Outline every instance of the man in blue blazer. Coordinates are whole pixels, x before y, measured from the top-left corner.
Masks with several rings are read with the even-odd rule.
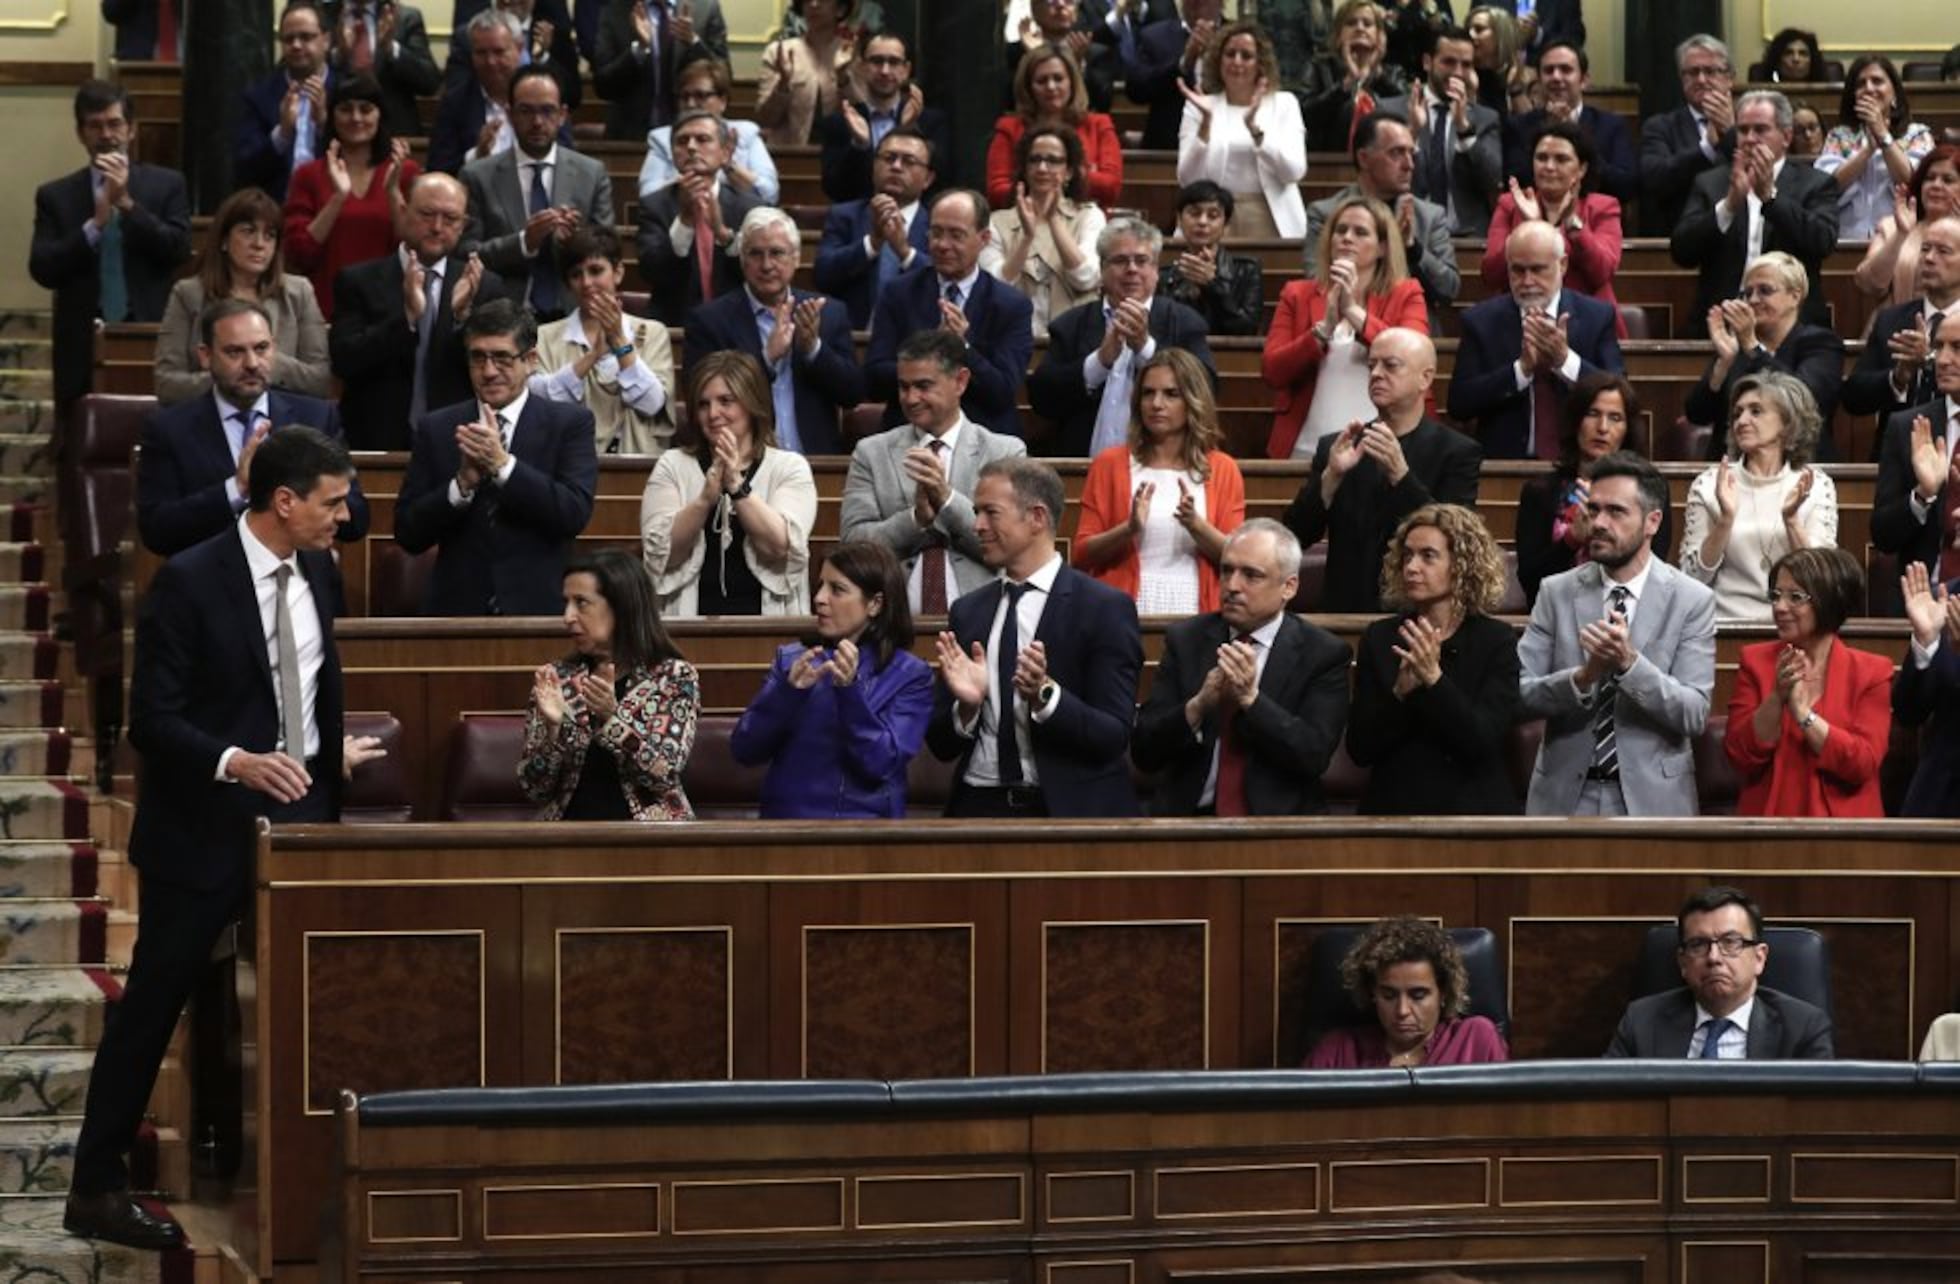
[[[866,37],[858,58],[865,94],[862,99],[848,101],[837,111],[819,118],[815,128],[821,148],[821,183],[826,198],[835,203],[866,199],[875,191],[875,149],[893,129],[913,128],[930,141],[932,158],[940,164],[953,154],[953,132],[945,111],[926,105],[923,87],[912,81],[912,63],[908,38],[894,27]]]
[[[1960,580],[1944,583],[1929,575],[1923,563],[1907,563],[1902,582],[1905,611],[1913,633],[1908,655],[1901,661],[1892,689],[1892,708],[1896,723],[1919,730],[1931,719],[1931,730],[1918,736],[1920,758],[1899,814],[1910,817],[1960,817],[1960,638],[1948,621],[1947,600],[1960,592]]]
[[[326,106],[333,86],[333,74],[327,63],[330,40],[323,13],[311,0],[292,0],[281,13],[278,27],[282,64],[266,77],[243,89],[234,136],[234,181],[236,186],[257,185],[278,202],[284,202],[292,172],[318,155],[316,145],[328,123]]]
[[[801,235],[794,221],[780,209],[764,207],[751,211],[738,230],[735,244],[746,288],[719,297],[692,310],[684,327],[683,369],[691,369],[709,353],[730,349],[755,355],[771,378],[777,446],[809,455],[847,454],[839,429],[839,414],[863,400],[863,380],[855,358],[854,339],[842,304],[791,286],[798,263]]]
[[[1706,33],[1689,36],[1675,50],[1674,59],[1684,103],[1646,117],[1640,128],[1641,231],[1647,236],[1669,236],[1678,224],[1695,181],[1710,168],[1729,166],[1736,147],[1733,63],[1726,44]]]
[[[591,517],[597,477],[594,421],[589,409],[530,395],[526,382],[535,362],[536,325],[529,312],[506,299],[473,309],[462,335],[475,399],[427,415],[417,424],[410,463],[396,507],[395,540],[411,555],[439,548],[425,601],[425,613],[437,616],[556,615],[563,609],[562,570],[574,542]]]
[[[1032,305],[1026,296],[978,268],[979,253],[989,240],[990,210],[983,195],[967,189],[948,189],[932,200],[929,224],[931,271],[913,271],[891,281],[876,305],[865,369],[868,398],[887,400],[884,427],[893,427],[905,421],[896,396],[896,352],[903,339],[918,331],[946,327],[967,341],[970,377],[962,408],[969,418],[994,431],[1020,436],[1017,403],[1033,349]]]
[[[929,211],[921,198],[935,180],[935,159],[930,139],[907,125],[890,131],[879,145],[874,170],[874,193],[868,198],[832,205],[819,243],[814,272],[816,287],[844,302],[854,329],[869,329],[884,282],[927,263]]]
[[[1066,492],[1052,466],[1024,457],[1005,457],[983,465],[974,492],[975,531],[985,561],[1001,573],[1000,580],[956,600],[937,645],[940,670],[926,742],[937,758],[957,763],[948,817],[1121,817],[1139,814],[1138,800],[1129,776],[1126,753],[1135,712],[1142,648],[1135,604],[1130,597],[1065,565],[1055,543]]]
[[[208,307],[200,318],[200,361],[213,377],[212,394],[156,410],[145,421],[136,501],[139,533],[144,547],[166,558],[227,530],[246,508],[254,456],[270,433],[301,424],[344,446],[339,416],[333,403],[271,388],[270,378],[275,352],[269,319],[257,303],[231,298]],[[368,529],[369,509],[356,479],[347,498],[349,514],[336,536],[340,540],[361,539]]]
[[[1558,457],[1557,408],[1574,382],[1597,370],[1624,372],[1624,360],[1617,339],[1614,307],[1562,287],[1566,255],[1564,237],[1548,224],[1535,221],[1520,225],[1505,242],[1511,292],[1485,300],[1462,315],[1462,335],[1448,397],[1448,415],[1479,437],[1487,459]]]
[[[1551,121],[1573,120],[1590,136],[1598,159],[1592,177],[1597,188],[1628,206],[1639,191],[1635,154],[1626,122],[1616,113],[1602,111],[1582,101],[1589,84],[1589,58],[1582,47],[1565,40],[1553,40],[1539,52],[1537,63],[1546,106],[1514,117],[1507,121],[1505,145],[1505,171],[1527,188],[1533,184],[1532,150],[1539,131]]]

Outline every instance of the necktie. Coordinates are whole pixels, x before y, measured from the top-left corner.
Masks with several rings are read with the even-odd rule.
[[[127,282],[125,267],[123,226],[120,211],[112,210],[106,225],[101,228],[98,242],[99,308],[102,319],[111,324],[127,320],[129,313]]]
[[[275,570],[275,629],[279,671],[279,687],[281,722],[285,752],[297,762],[305,759],[305,725],[296,637],[287,595],[293,569],[291,563],[281,563]]]
[[[772,401],[775,418],[775,433],[779,448],[798,453],[802,451],[796,415],[794,381],[794,352],[792,339],[792,351],[783,358],[779,368],[770,369]],[[756,306],[755,315],[762,346],[765,353],[777,324],[776,314],[768,307]]]
[[[1960,539],[1960,487],[1949,477],[1943,485],[1940,494],[1940,526],[1941,548],[1937,571],[1942,581],[1949,581],[1960,575],[1960,547],[1956,547],[1956,539]],[[1949,443],[1960,433],[1960,416],[1954,416],[1946,427]]]
[[[1220,817],[1241,817],[1249,814],[1245,777],[1248,758],[1241,737],[1235,733],[1237,715],[1240,711],[1236,697],[1227,697],[1219,714],[1218,765],[1214,799],[1214,811]],[[1240,633],[1233,640],[1240,643],[1253,644],[1252,634]]]
[[[1018,635],[1018,605],[1029,586],[1025,584],[1004,583],[1003,597],[1005,608],[995,660],[997,693],[997,755],[999,783],[1004,786],[1021,784],[1024,779],[1014,715],[1015,692],[1013,679],[1021,646]]]
[[[411,396],[411,420],[418,419],[427,412],[426,368],[428,351],[440,304],[441,276],[432,268],[424,266],[425,306],[419,322]]]
[[[675,113],[671,90],[664,75],[665,53],[669,38],[669,15],[665,0],[644,0],[654,38],[651,61],[652,112],[651,125],[656,128],[671,125]]]
[[[1592,727],[1594,741],[1593,772],[1609,776],[1617,772],[1617,756],[1615,718],[1619,678],[1615,672],[1601,680],[1595,696]],[[1630,594],[1625,585],[1615,585],[1609,595],[1608,616],[1624,614]]]
[[[1913,393],[1909,405],[1922,405],[1937,399],[1939,395],[1935,378],[1934,362],[1932,358],[1932,346],[1936,341],[1945,316],[1944,312],[1934,312],[1927,322],[1928,355],[1915,379]]]
[[[1720,1017],[1709,1020],[1704,1027],[1704,1041],[1699,1055],[1700,1059],[1714,1060],[1719,1059],[1719,1046],[1721,1039],[1734,1024],[1729,1019]]]
[[[181,61],[182,52],[178,5],[176,0],[160,0],[158,7],[158,27],[156,56],[159,61],[173,63]]]
[[[234,464],[236,463],[250,438],[259,416],[249,411],[236,411],[228,418],[238,426],[231,443]]]
[[[312,113],[312,99],[302,94],[299,103],[299,109],[294,129],[291,170],[295,170],[314,159],[315,123]]]
[[[943,291],[943,296],[946,301],[956,307],[961,307],[963,295],[960,285],[956,282],[946,284]]]
[[[365,6],[357,6],[353,12],[353,24],[351,58],[353,68],[360,72],[371,72],[374,63],[372,39],[368,24],[368,13]]]
[[[714,279],[714,265],[715,243],[709,219],[697,219],[694,230],[694,249],[701,301],[705,302],[715,298]]]
[[[512,423],[504,412],[499,412],[494,416],[505,451],[509,451],[512,437]]]
[[[1430,106],[1434,119],[1427,168],[1428,199],[1448,209],[1452,206],[1451,179],[1452,144],[1450,138],[1451,115],[1447,101]]]
[[[920,555],[921,584],[920,589],[920,610],[922,614],[943,615],[948,609],[948,596],[946,586],[946,550],[944,537],[936,528],[926,532],[926,544]],[[937,459],[946,448],[943,439],[934,437],[927,444]]]
[[[549,236],[532,263],[531,297],[534,310],[541,314],[558,311],[557,265],[553,251],[553,240]],[[527,211],[534,215],[550,208],[550,195],[546,181],[547,164],[541,162],[529,162],[532,171]],[[613,336],[605,336],[605,342],[609,347]]]

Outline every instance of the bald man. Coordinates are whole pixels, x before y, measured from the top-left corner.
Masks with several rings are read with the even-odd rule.
[[[1556,459],[1560,452],[1559,415],[1565,395],[1575,381],[1597,370],[1624,371],[1613,306],[1563,287],[1567,252],[1564,236],[1546,222],[1521,223],[1505,241],[1509,293],[1491,297],[1462,316],[1462,337],[1450,386],[1448,412],[1455,423],[1472,426],[1488,458]]]
[[[1413,330],[1394,328],[1382,332],[1371,345],[1368,358],[1369,394],[1377,415],[1370,421],[1356,421],[1319,441],[1311,474],[1286,513],[1285,524],[1307,549],[1325,536],[1327,543],[1324,588],[1320,601],[1305,603],[1307,609],[1333,613],[1379,613],[1381,561],[1400,521],[1417,508],[1436,501],[1475,507],[1482,452],[1474,441],[1426,416],[1426,399],[1435,377],[1438,358],[1429,337]]]

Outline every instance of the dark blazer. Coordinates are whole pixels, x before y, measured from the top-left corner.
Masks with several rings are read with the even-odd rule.
[[[1215,276],[1209,285],[1199,286],[1185,281],[1175,261],[1161,271],[1159,291],[1196,312],[1205,323],[1208,334],[1222,336],[1254,336],[1265,329],[1263,297],[1263,266],[1258,257],[1234,254],[1220,246],[1217,255]]]
[[[1198,88],[1196,80],[1185,75],[1182,58],[1191,32],[1181,17],[1147,24],[1137,36],[1137,63],[1133,73],[1126,77],[1126,93],[1132,102],[1149,107],[1141,145],[1145,149],[1172,150],[1177,149],[1179,129],[1186,101],[1179,87],[1180,82]]]
[[[94,324],[99,312],[99,250],[89,243],[83,228],[95,211],[90,166],[41,185],[35,192],[34,223],[28,267],[33,281],[54,293],[53,320],[54,393],[59,407],[89,392],[92,376]],[[122,216],[125,278],[131,321],[156,322],[161,319],[179,267],[190,257],[190,209],[183,176],[174,170],[133,162],[129,168],[128,190],[135,204]]]
[[[1481,236],[1486,232],[1503,185],[1505,141],[1503,119],[1497,112],[1474,101],[1470,107],[1470,149],[1456,150],[1448,157],[1447,191],[1432,181],[1430,153],[1435,143],[1433,116],[1428,127],[1417,136],[1418,156],[1411,190],[1419,197],[1449,209],[1453,200],[1455,236]],[[1407,119],[1409,98],[1423,89],[1420,83],[1411,86],[1410,95],[1385,101],[1379,108]]]
[[[1346,153],[1354,121],[1355,96],[1344,84],[1347,69],[1330,53],[1323,51],[1308,64],[1304,85],[1296,91],[1307,132],[1309,151]],[[1375,103],[1404,95],[1408,90],[1408,77],[1401,67],[1384,62],[1364,85]]]
[[[1832,1021],[1821,1009],[1795,997],[1758,985],[1746,1043],[1747,1060],[1827,1060],[1835,1058]],[[1635,1000],[1627,1006],[1606,1057],[1681,1059],[1687,1055],[1697,1020],[1696,1002],[1691,992],[1684,987]]]
[[[820,320],[818,352],[809,358],[792,342],[791,350],[796,424],[803,455],[848,454],[839,429],[839,412],[853,408],[864,399],[862,374],[856,363],[853,335],[843,305],[834,299],[825,301]],[[746,289],[739,289],[693,309],[686,318],[682,369],[692,368],[708,354],[720,350],[744,351],[761,359],[763,344]],[[798,302],[817,296],[795,289],[791,293]]]
[[[1721,135],[1718,160],[1712,162],[1700,148],[1702,134],[1689,107],[1684,105],[1651,117],[1642,122],[1639,170],[1643,232],[1650,236],[1669,236],[1679,223],[1695,181],[1710,169],[1720,167],[1725,173],[1734,156],[1735,136],[1733,128]]]
[[[280,121],[285,95],[291,82],[283,66],[246,87],[240,95],[240,107],[234,133],[234,187],[258,186],[283,205],[293,168],[292,150],[282,151],[273,143],[272,132]],[[331,66],[327,70],[327,93],[330,99],[335,75]],[[327,122],[315,120],[316,131]],[[324,154],[323,148],[316,148],[315,156]]]
[[[466,507],[452,507],[447,492],[461,462],[454,431],[480,413],[475,399],[424,416],[416,426],[413,452],[396,507],[395,540],[411,555],[440,546],[425,600],[425,613],[432,616],[557,615],[563,608],[561,573],[574,541],[591,518],[597,470],[593,416],[586,408],[531,395],[514,429],[511,450],[517,465],[506,483],[479,485]]]
[[[1522,348],[1522,311],[1509,293],[1494,296],[1470,308],[1461,318],[1462,335],[1448,396],[1448,413],[1454,422],[1473,427],[1488,459],[1525,458],[1533,427],[1529,389],[1518,389],[1513,366]],[[1600,370],[1623,372],[1626,367],[1616,334],[1616,311],[1612,306],[1567,288],[1559,292],[1558,313],[1569,316],[1567,337],[1570,349],[1579,356],[1582,377]]]
[[[564,0],[532,0],[532,22],[543,20],[550,23],[553,30],[545,61],[560,85],[562,100],[568,109],[576,108],[581,101],[582,84],[575,24]],[[452,36],[444,74],[444,91],[473,79],[472,58],[466,34],[467,24],[476,14],[490,8],[489,0],[456,0],[451,25]],[[532,32],[527,24],[523,46],[528,53]]]
[[[1706,313],[1716,301],[1733,296],[1740,287],[1747,258],[1747,212],[1738,214],[1725,234],[1717,227],[1716,208],[1727,192],[1729,169],[1720,167],[1702,174],[1693,184],[1681,218],[1671,234],[1670,253],[1677,265],[1699,269],[1700,279],[1695,306],[1687,321],[1691,337],[1704,336]],[[1763,208],[1762,251],[1783,250],[1800,260],[1811,281],[1822,281],[1822,261],[1835,247],[1838,235],[1837,187],[1831,177],[1797,164],[1786,164],[1778,179],[1776,197]],[[1829,328],[1830,318],[1824,291],[1815,288],[1806,296],[1799,315],[1803,322]]]
[[[392,56],[386,48],[375,49],[373,71],[382,91],[382,116],[391,137],[409,138],[425,133],[420,116],[418,98],[438,93],[443,74],[434,59],[424,19],[417,7],[397,3],[394,42],[397,47]],[[324,17],[329,35],[337,31],[341,7],[339,0],[329,0]],[[337,71],[347,72],[347,50],[336,49],[330,56]]]
[[[1526,50],[1537,50],[1552,42],[1566,40],[1583,47],[1586,39],[1586,29],[1581,10],[1581,0],[1537,0],[1534,9],[1540,23],[1535,38]],[[1495,6],[1516,16],[1516,0],[1494,0]]]
[[[1881,309],[1874,317],[1864,348],[1842,385],[1841,404],[1848,413],[1858,415],[1877,415],[1881,430],[1889,417],[1911,404],[1931,383],[1922,376],[1902,398],[1892,386],[1893,363],[1889,348],[1891,338],[1904,329],[1918,327],[1926,302],[1921,296]],[[1874,460],[1883,441],[1882,433],[1874,438]],[[1930,372],[1930,357],[1922,372]]]
[[[1426,503],[1439,502],[1475,507],[1482,453],[1475,440],[1426,417],[1400,441],[1410,471],[1392,488],[1376,463],[1365,455],[1345,477],[1330,508],[1321,499],[1320,481],[1336,433],[1319,442],[1311,472],[1282,520],[1307,549],[1324,536],[1328,542],[1322,600],[1307,607],[1328,613],[1379,613],[1380,565],[1396,528],[1404,517]]]
[[[1588,103],[1582,105],[1578,122],[1591,139],[1598,158],[1591,176],[1596,189],[1617,198],[1625,208],[1642,191],[1631,139],[1624,119],[1616,113],[1602,111]],[[1505,125],[1505,173],[1527,188],[1533,186],[1532,149],[1538,133],[1549,119],[1543,108],[1508,118]]]
[[[1062,689],[1056,712],[1044,722],[1032,724],[1032,749],[1049,815],[1059,818],[1136,816],[1139,810],[1126,759],[1142,657],[1141,636],[1133,599],[1065,565],[1060,568],[1034,638],[1045,645],[1048,674]],[[954,725],[954,702],[943,681],[937,681],[926,744],[939,760],[956,762],[952,799],[955,804],[967,786],[963,778],[974,740],[960,735]],[[958,598],[949,611],[949,626],[964,651],[986,641],[1002,596],[1001,580]]]
[[[158,54],[159,22],[159,0],[101,0],[100,10],[102,21],[115,26],[114,57],[119,61],[147,61],[156,59]],[[180,6],[179,31],[183,30],[183,11]],[[173,50],[170,61],[176,61]]]
[[[1883,424],[1879,449],[1879,466],[1871,513],[1870,536],[1873,546],[1898,558],[1901,573],[1907,561],[1923,562],[1937,578],[1941,551],[1940,514],[1945,502],[1945,485],[1933,501],[1923,522],[1915,520],[1909,500],[1916,483],[1910,459],[1912,420],[1923,415],[1931,422],[1936,437],[1942,433],[1948,409],[1945,397],[1938,400],[1896,411]]]
[[[655,85],[652,56],[634,53],[633,0],[609,0],[599,18],[597,39],[589,52],[595,92],[609,103],[604,136],[609,139],[643,142],[653,125]],[[680,69],[691,62],[710,57],[726,62],[729,58],[727,23],[717,0],[691,0],[696,40],[685,47],[671,41],[662,46],[658,86],[671,109]],[[671,123],[671,110],[665,122]]]
[[[856,145],[850,126],[840,111],[818,118],[815,137],[821,148],[821,184],[825,195],[832,203],[868,199],[873,193],[873,151]],[[936,177],[929,193],[948,183],[957,171],[951,126],[945,111],[924,105],[913,124],[930,141]],[[869,113],[868,105],[860,100],[854,104],[861,113]]]
[[[1931,662],[1924,671],[1917,668],[1909,654],[1901,659],[1892,687],[1892,712],[1897,723],[1917,730],[1932,720],[1931,730],[1918,733],[1919,761],[1899,814],[1906,817],[1960,817],[1960,653],[1943,636]],[[1947,585],[1949,593],[1960,592],[1960,580]]]
[[[1047,353],[1041,365],[1028,376],[1028,396],[1033,411],[1055,423],[1059,435],[1047,453],[1063,456],[1087,456],[1101,400],[1101,389],[1089,390],[1081,372],[1085,359],[1100,346],[1107,331],[1101,298],[1071,308],[1051,320]],[[1216,381],[1216,366],[1208,345],[1204,317],[1160,291],[1151,300],[1149,329],[1159,348],[1185,348],[1200,360]]]
[[[853,329],[870,328],[877,296],[878,260],[864,255],[864,241],[871,229],[868,198],[835,203],[827,215],[814,266],[814,280],[818,289],[844,303]],[[903,271],[929,269],[927,229],[929,225],[929,211],[923,198],[917,207],[906,238],[918,253]]]
[[[677,184],[657,190],[642,200],[638,236],[639,272],[651,293],[651,316],[670,326],[680,326],[686,313],[704,301],[692,245],[687,255],[676,254],[669,228],[678,213]],[[764,204],[759,198],[724,181],[719,184],[718,197],[724,225],[733,233],[751,209]],[[733,241],[728,248],[716,247],[713,257],[712,283],[716,297],[743,286],[739,262],[732,252]]]
[[[1719,393],[1709,388],[1706,376],[1694,384],[1684,401],[1684,414],[1692,423],[1713,425],[1705,457],[1711,461],[1721,459],[1726,449],[1728,420],[1735,384],[1746,375],[1772,370],[1793,374],[1808,387],[1816,399],[1824,427],[1818,443],[1817,457],[1826,463],[1834,458],[1829,428],[1838,405],[1840,388],[1844,380],[1845,343],[1836,332],[1824,327],[1798,323],[1773,353],[1757,349],[1737,355]]]
[[[234,509],[224,484],[235,475],[227,425],[221,421],[214,397],[208,393],[152,412],[144,423],[136,500],[138,527],[143,546],[166,558],[222,532],[234,523],[243,506]],[[273,389],[268,394],[268,412],[275,430],[296,424],[311,427],[336,440],[344,438],[338,412],[332,402]],[[356,477],[349,496],[349,520],[341,525],[337,538],[344,541],[363,538],[370,524],[368,506]]]
[[[1520,669],[1517,653],[1517,631],[1510,623],[1483,615],[1468,616],[1442,647],[1442,679],[1399,700],[1393,690],[1401,662],[1394,653],[1405,614],[1385,616],[1366,627],[1358,649],[1353,709],[1346,736],[1349,755],[1357,765],[1372,769],[1358,808],[1364,814],[1432,815],[1521,813],[1522,803],[1508,768],[1507,735],[1518,714]]]
[[[335,279],[335,315],[328,339],[332,370],[343,382],[342,410],[350,447],[357,450],[405,450],[411,442],[410,406],[412,401],[417,334],[407,323],[403,300],[403,267],[399,254],[392,254],[343,269]],[[427,354],[426,401],[430,409],[473,399],[460,331],[451,310],[450,296],[467,260],[453,255],[447,262]],[[486,267],[474,302],[481,303],[506,295],[502,281]]]
[[[1348,719],[1350,650],[1342,640],[1299,617],[1285,614],[1260,677],[1260,696],[1251,707],[1235,711],[1232,723],[1246,750],[1245,790],[1249,814],[1262,816],[1322,813],[1327,809],[1320,781],[1333,757]],[[1140,712],[1132,735],[1131,758],[1140,769],[1159,773],[1151,813],[1157,816],[1195,815],[1219,739],[1219,718],[1213,714],[1195,737],[1186,719],[1184,705],[1202,687],[1220,648],[1235,632],[1216,611],[1171,625],[1149,698]]]
[[[471,155],[486,121],[485,97],[480,87],[473,77],[463,83],[446,89],[440,98],[428,145],[426,170],[458,175],[469,160],[478,159]],[[571,148],[574,142],[569,119],[559,129],[558,142],[561,148]]]
[[[1027,296],[984,271],[978,274],[964,309],[970,323],[967,338],[970,381],[961,405],[968,418],[996,432],[1022,436],[1017,404],[1032,352],[1032,306]],[[883,426],[891,427],[905,421],[896,398],[896,354],[899,344],[911,333],[940,326],[940,278],[930,267],[893,278],[876,303],[864,367],[867,399],[888,401]]]
[[[1553,540],[1552,525],[1573,482],[1574,473],[1556,471],[1535,475],[1519,489],[1514,539],[1518,576],[1528,604],[1535,604],[1541,582],[1572,568],[1577,564],[1576,551],[1562,541]],[[1654,556],[1671,565],[1673,556],[1671,508],[1663,508],[1660,526],[1651,543]]]

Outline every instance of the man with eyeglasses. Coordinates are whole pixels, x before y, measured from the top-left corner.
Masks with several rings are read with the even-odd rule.
[[[518,123],[510,107],[518,73],[524,68],[521,60],[523,35],[518,19],[506,9],[484,10],[471,19],[464,38],[470,46],[473,77],[443,92],[429,142],[428,168],[458,174],[465,164],[503,154],[518,144]],[[570,147],[573,138],[561,106],[565,100],[562,83],[554,73],[561,107],[552,129],[559,142]]]
[[[651,292],[651,314],[666,325],[680,326],[686,313],[703,302],[740,288],[743,282],[734,246],[735,230],[761,202],[726,180],[725,173],[734,138],[725,121],[705,111],[689,110],[676,121],[672,135],[678,172],[675,182],[642,199],[638,233],[639,271]]]
[[[819,288],[844,302],[854,329],[868,328],[880,293],[891,279],[927,264],[929,217],[923,198],[935,178],[934,154],[930,140],[913,126],[900,126],[885,136],[878,146],[873,194],[867,199],[836,203],[829,212],[817,252],[814,278]]]
[[[327,64],[329,37],[325,19],[315,0],[292,0],[281,14],[278,26],[280,67],[242,92],[234,145],[234,177],[238,186],[259,186],[277,202],[284,202],[292,172],[316,157],[316,142],[328,122],[326,106],[334,74]]]
[[[865,97],[846,101],[839,110],[818,120],[817,137],[822,147],[821,175],[825,196],[835,203],[871,198],[878,186],[875,160],[885,138],[895,130],[909,126],[928,140],[931,159],[953,156],[951,127],[944,112],[926,104],[923,89],[912,80],[912,61],[906,36],[890,30],[868,37],[857,61]],[[936,177],[928,173],[926,193],[935,189]]]
[[[1581,45],[1562,39],[1547,43],[1535,59],[1545,106],[1510,118],[1505,125],[1504,170],[1526,188],[1533,184],[1533,152],[1539,134],[1547,124],[1566,121],[1576,124],[1592,140],[1597,158],[1591,176],[1598,188],[1626,205],[1639,195],[1634,151],[1625,122],[1616,112],[1603,111],[1584,102],[1584,93],[1590,85],[1589,57]]]
[[[1681,42],[1674,54],[1685,104],[1647,118],[1641,126],[1640,179],[1644,230],[1647,235],[1669,235],[1678,223],[1695,180],[1710,169],[1728,165],[1734,156],[1736,142],[1732,60],[1726,44],[1710,34],[1696,34]]]
[[[451,32],[464,31],[477,13],[493,8],[509,13],[520,27],[519,63],[525,67],[539,66],[551,70],[559,82],[566,109],[575,111],[582,97],[582,82],[575,25],[566,0],[456,0],[451,21]],[[470,51],[464,42],[452,41],[444,73],[444,91],[468,82],[472,73]]]
[[[1812,1003],[1758,984],[1769,956],[1760,908],[1744,892],[1732,887],[1712,886],[1689,896],[1677,916],[1677,959],[1683,987],[1634,1000],[1625,1011],[1606,1056],[1616,1058],[1727,1060],[1827,1060],[1835,1058],[1831,1017]]]
[[[680,73],[676,100],[679,111],[701,110],[720,117],[733,134],[735,145],[724,169],[724,178],[739,190],[755,195],[763,204],[776,205],[780,192],[779,172],[755,121],[728,119],[728,100],[733,78],[728,64],[720,59],[706,58],[687,64]],[[638,176],[637,191],[642,201],[677,179],[670,124],[646,131],[647,154]]]

